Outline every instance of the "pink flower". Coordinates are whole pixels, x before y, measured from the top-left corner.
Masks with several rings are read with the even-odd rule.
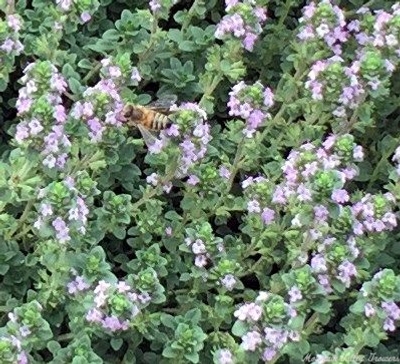
[[[219,169],[219,174],[222,178],[227,179],[229,179],[231,174],[231,173],[227,167],[223,166],[222,165]]]
[[[261,212],[260,205],[258,201],[254,199],[250,201],[249,201],[247,205],[248,212],[253,213],[257,213]]]
[[[152,173],[152,174],[146,177],[146,181],[148,184],[152,184],[153,186],[157,186],[159,178],[158,174],[156,173]]]
[[[131,80],[137,83],[141,81],[142,78],[137,67],[133,67],[132,69],[131,76]]]
[[[303,297],[301,292],[298,287],[292,286],[288,293],[290,297],[290,302],[292,303],[301,300]]]
[[[366,303],[365,307],[364,308],[365,315],[366,317],[370,317],[374,315],[375,315],[376,311],[374,307],[370,303]]]
[[[261,215],[262,219],[264,223],[264,224],[268,225],[274,221],[275,215],[275,211],[271,209],[267,208],[264,208]]]
[[[161,5],[159,0],[151,0],[149,3],[150,8],[153,13],[155,13],[159,10],[161,9]]]
[[[103,315],[101,311],[97,309],[91,309],[86,315],[86,320],[90,322],[101,322]]]
[[[231,274],[227,274],[220,280],[221,284],[229,291],[233,290],[234,287],[236,283],[236,278]]]
[[[187,181],[188,184],[193,186],[197,185],[200,181],[200,179],[195,175],[190,175],[188,180]]]
[[[80,15],[80,19],[81,19],[83,23],[86,23],[91,20],[91,16],[89,12],[84,12]]]
[[[255,351],[262,342],[261,334],[256,331],[251,331],[242,336],[242,342],[241,347],[246,351]]]
[[[242,42],[245,49],[249,51],[252,51],[254,47],[254,45],[258,37],[256,34],[249,32],[250,33],[246,33],[246,35]]]
[[[350,197],[347,191],[343,189],[338,189],[333,191],[331,197],[334,202],[341,204],[348,202],[350,199]]]

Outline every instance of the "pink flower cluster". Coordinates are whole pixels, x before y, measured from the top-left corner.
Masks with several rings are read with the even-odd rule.
[[[7,334],[2,334],[0,340],[3,350],[4,350],[6,346],[10,346],[14,348],[15,352],[15,361],[12,363],[21,364],[29,364],[28,355],[29,351],[23,350],[24,343],[29,342],[30,335],[34,339],[37,331],[41,329],[39,322],[35,321],[40,317],[40,312],[44,309],[38,301],[33,301],[26,305],[27,311],[31,311],[31,318],[25,318],[23,314],[24,310],[18,312],[20,313],[12,312],[8,313],[9,322],[7,324]],[[37,318],[32,320],[32,309],[38,314]]]
[[[396,198],[390,193],[383,194],[379,194],[375,195],[367,194],[361,198],[359,202],[354,203],[351,207],[352,214],[354,218],[353,231],[355,235],[361,235],[374,232],[379,233],[385,231],[392,231],[397,225],[397,219],[396,215],[393,211],[396,205]]]
[[[15,140],[18,144],[39,150],[43,158],[43,164],[49,168],[54,168],[63,169],[67,161],[71,143],[64,131],[64,126],[67,119],[65,108],[62,104],[61,96],[66,90],[67,84],[54,65],[47,61],[42,62],[38,61],[28,65],[24,71],[25,75],[21,78],[20,82],[24,85],[19,91],[19,95],[16,105],[21,120],[16,129]],[[47,72],[46,76],[42,75]]]
[[[178,0],[171,0],[167,1],[157,0],[150,0],[149,2],[149,6],[152,13],[156,15],[157,13],[164,12],[168,12],[171,7],[175,4],[178,3]]]
[[[326,237],[318,246],[318,252],[312,257],[310,265],[311,266],[311,270],[317,277],[319,283],[326,293],[329,294],[333,292],[332,286],[331,285],[332,277],[334,277],[345,285],[345,287],[349,288],[353,278],[357,277],[358,273],[356,267],[353,263],[360,254],[360,251],[356,244],[356,241],[354,237],[350,237],[345,241],[338,240],[333,237]],[[343,259],[341,254],[346,257]]]
[[[337,117],[346,117],[347,111],[356,109],[365,98],[366,92],[374,92],[384,85],[384,77],[389,77],[395,69],[394,64],[386,59],[385,64],[385,73],[383,76],[379,74],[375,75],[367,74],[365,78],[360,70],[365,62],[369,62],[367,58],[372,54],[360,52],[359,59],[355,60],[348,66],[345,65],[345,61],[339,56],[334,56],[326,60],[319,60],[312,65],[305,86],[311,93],[313,100],[323,100],[331,102],[335,107],[332,113]],[[332,75],[335,75],[336,82],[333,81]]]
[[[362,149],[354,143],[351,147],[352,151],[352,156],[344,156],[336,152],[335,144],[339,138],[333,135],[324,140],[323,147],[317,148],[312,144],[308,143],[303,145],[297,150],[292,150],[289,154],[282,168],[284,175],[284,182],[277,186],[273,194],[272,202],[279,205],[284,205],[291,201],[295,203],[295,201],[308,203],[313,200],[313,195],[320,193],[314,190],[317,186],[314,183],[318,177],[322,173],[331,177],[335,185],[331,187],[331,193],[330,198],[332,203],[341,204],[349,202],[349,196],[347,191],[343,189],[345,182],[353,179],[358,173],[352,161],[362,161],[363,157]],[[342,136],[342,138],[347,138],[347,136]]]
[[[200,162],[205,156],[208,149],[208,145],[212,138],[210,132],[210,125],[206,122],[207,116],[206,112],[195,103],[184,103],[179,106],[175,105],[171,106],[171,111],[177,111],[177,121],[168,128],[160,132],[159,138],[148,148],[150,154],[158,154],[162,152],[166,146],[168,146],[173,138],[180,138],[181,140],[178,145],[172,146],[177,149],[176,153],[179,157],[178,165],[175,173],[175,177],[180,178],[186,177],[196,164]],[[156,187],[162,179],[157,173],[153,173],[146,178],[146,182]],[[164,191],[168,193],[172,187],[172,183],[168,181],[163,184]],[[179,120],[184,113],[185,122],[181,125]],[[196,183],[200,182],[196,176]]]
[[[247,85],[242,81],[234,86],[229,94],[230,98],[228,103],[229,111],[229,115],[234,116],[238,116],[242,118],[246,121],[246,126],[243,132],[248,138],[252,137],[258,127],[260,127],[265,121],[271,117],[268,111],[274,104],[274,97],[270,88],[263,86],[259,81],[252,85]]]
[[[200,268],[204,268],[209,262],[210,257],[211,257],[210,253],[207,252],[207,249],[205,244],[203,240],[198,238],[193,241],[192,239],[186,237],[185,241],[186,245],[190,248],[193,253],[195,257],[195,265]]]
[[[19,338],[15,335],[11,335],[11,336],[3,334],[0,340],[0,344],[3,350],[4,351],[8,350],[9,352],[13,352],[13,356],[9,355],[8,359],[14,361],[8,361],[17,364],[27,364],[29,363],[26,349],[24,351],[22,347],[23,338]]]
[[[214,361],[217,364],[234,364],[235,362],[232,352],[228,349],[219,349],[214,355],[215,358]]]
[[[223,286],[227,291],[232,291],[236,285],[238,281],[234,274],[237,266],[233,262],[226,258],[226,251],[222,239],[213,236],[207,239],[191,232],[189,237],[185,237],[185,248],[189,249],[194,255],[194,263],[196,267],[201,268],[208,269],[207,267],[212,262],[213,267],[209,271],[210,274],[204,272],[203,279],[210,279],[217,280],[219,285]]]
[[[22,52],[24,48],[23,44],[19,40],[19,33],[22,27],[22,21],[21,17],[17,14],[10,14],[6,16],[5,22],[7,31],[5,33],[7,38],[3,39],[3,34],[0,35],[0,55],[3,53],[7,55],[18,56]],[[4,21],[0,20],[0,24]],[[4,64],[0,64],[1,68]]]
[[[394,161],[395,167],[395,173],[392,178],[393,179],[397,182],[400,178],[400,147],[399,145],[396,149],[392,158],[393,163]]]
[[[162,177],[158,174],[154,172],[153,173],[146,177],[146,182],[149,184],[154,186],[154,187],[160,184],[161,183],[163,183],[162,188],[165,193],[169,193],[171,190],[173,186],[171,181],[162,182]]]
[[[398,325],[400,322],[400,307],[395,301],[397,299],[392,300],[389,298],[383,299],[382,297],[388,296],[388,292],[384,282],[386,280],[390,281],[394,278],[394,274],[391,270],[385,269],[375,274],[371,281],[363,285],[361,292],[363,296],[367,301],[364,308],[364,313],[367,318],[371,318],[375,320],[380,320],[382,323],[382,330],[393,332],[396,330],[396,320]],[[395,294],[398,298],[397,286],[395,284]],[[385,291],[385,295],[381,293]]]
[[[179,165],[175,175],[179,178],[185,177],[190,169],[191,169],[205,157],[208,149],[208,145],[212,138],[210,132],[210,125],[206,122],[207,118],[206,112],[197,104],[188,102],[182,104],[178,107],[176,109],[184,113],[190,112],[190,125],[185,131],[181,131],[179,125],[174,124],[162,133],[162,138],[171,137],[175,137],[182,135],[183,139],[179,144],[180,156]]]
[[[297,312],[289,304],[285,303],[286,316],[282,317],[280,323],[275,322],[271,327],[267,316],[264,311],[271,300],[273,295],[271,295],[266,292],[260,292],[255,302],[245,303],[238,308],[234,313],[235,317],[247,325],[247,332],[240,338],[242,339],[241,348],[246,351],[255,352],[259,352],[263,361],[267,362],[273,359],[280,349],[290,342],[295,342],[300,340],[300,334],[290,328],[292,318],[297,317]]]
[[[131,322],[140,312],[144,308],[151,302],[151,296],[145,292],[137,293],[129,284],[124,281],[120,281],[113,283],[102,280],[93,288],[80,276],[76,276],[68,285],[68,291],[77,299],[79,299],[79,293],[85,293],[87,296],[91,291],[93,295],[92,307],[87,312],[85,317],[88,322],[105,330],[112,333],[115,332],[128,330]]]
[[[76,295],[80,292],[87,291],[90,287],[90,285],[83,276],[77,275],[75,270],[73,270],[74,278],[74,279],[70,281],[67,285],[68,293],[71,295]]]
[[[355,38],[359,44],[366,47],[369,46],[380,49],[389,54],[394,52],[398,58],[399,52],[399,30],[400,8],[400,3],[394,3],[391,8],[391,12],[380,10],[372,14],[371,9],[363,7],[358,10],[358,14],[362,15],[360,20],[353,20],[348,25],[348,29],[353,32]]]
[[[118,79],[121,75],[119,67],[111,66],[107,68],[110,77],[112,74],[116,79],[117,83],[111,78],[101,80],[94,86],[87,89],[83,94],[85,101],[80,101],[75,103],[72,110],[71,115],[73,118],[81,120],[85,122],[88,128],[88,135],[92,143],[96,143],[102,141],[104,132],[105,134],[110,127],[111,126],[121,126],[122,124],[119,117],[121,111],[124,106],[119,93],[119,89],[117,85]],[[104,64],[108,64],[107,60]]]
[[[80,18],[83,24],[91,20],[91,13],[92,13],[96,10],[97,10],[98,5],[96,1],[80,2],[76,2],[72,0],[56,0],[56,3],[61,11],[66,12],[72,11],[76,9],[80,14]],[[84,9],[81,8],[84,7]]]
[[[317,277],[319,283],[327,293],[332,293],[332,277],[342,282],[347,288],[351,286],[352,280],[358,276],[357,268],[354,263],[356,259],[360,257],[363,245],[360,235],[366,235],[371,236],[372,233],[380,233],[386,230],[393,230],[397,225],[397,219],[392,210],[395,201],[389,193],[384,195],[367,195],[359,202],[343,207],[339,208],[338,216],[333,220],[329,220],[330,215],[328,210],[325,206],[319,205],[314,206],[314,223],[310,224],[310,228],[308,231],[308,239],[318,243],[318,251],[313,256],[310,264],[312,271]],[[342,229],[343,237],[336,233],[336,237],[330,234],[330,227],[337,219],[345,221],[348,226],[347,230]]]
[[[359,239],[363,235],[391,230],[397,226],[397,220],[393,210],[395,201],[391,194],[366,195],[359,201],[352,204],[350,193],[344,188],[346,182],[352,180],[357,174],[357,169],[353,162],[363,160],[363,154],[362,149],[354,143],[352,137],[348,135],[338,137],[334,136],[327,137],[320,149],[309,143],[290,153],[283,167],[284,177],[284,182],[277,186],[272,195],[272,203],[282,207],[289,206],[292,213],[297,212],[292,220],[292,227],[306,228],[305,238],[309,243],[314,242],[317,246],[317,251],[311,259],[311,270],[316,275],[320,285],[328,293],[332,293],[332,278],[341,281],[347,288],[358,274],[354,261],[360,256],[361,247]],[[332,206],[336,206],[336,215],[332,215]],[[300,257],[305,263],[308,259],[308,253],[304,257]],[[341,224],[339,230],[335,224]]]
[[[242,187],[245,191],[245,195],[247,200],[247,209],[250,214],[259,214],[264,224],[268,225],[274,222],[275,216],[275,211],[269,207],[271,204],[263,190],[263,184],[268,185],[268,180],[261,176],[257,177],[249,177],[242,182]]]
[[[71,240],[71,234],[80,237],[81,235],[86,233],[86,228],[89,212],[83,195],[76,189],[74,179],[71,177],[67,177],[63,182],[54,182],[38,192],[38,198],[43,200],[38,207],[38,217],[33,226],[40,232],[45,228],[52,226],[57,241],[61,244],[65,244]],[[66,206],[60,206],[51,201],[52,189],[58,184],[64,185],[69,192],[69,196],[66,200]]]
[[[298,37],[307,44],[312,44],[322,39],[328,49],[326,50],[334,55],[324,60],[317,60],[311,67],[305,86],[311,93],[314,100],[324,100],[334,104],[333,112],[336,117],[341,118],[345,117],[370,95],[373,98],[383,95],[387,93],[385,88],[390,81],[390,77],[399,63],[398,37],[399,31],[400,6],[396,4],[392,6],[392,13],[380,11],[373,15],[368,8],[362,8],[357,12],[361,18],[347,22],[342,10],[328,0],[317,2],[312,2],[303,9],[303,17],[299,20],[302,25]],[[354,53],[354,57],[349,58],[345,55]],[[358,49],[353,49],[356,44]]]
[[[307,41],[314,39],[319,39],[324,41],[328,47],[332,48],[333,52],[339,55],[342,51],[340,45],[348,40],[348,32],[346,29],[346,23],[343,11],[336,5],[331,4],[331,0],[323,0],[318,2],[312,2],[303,8],[303,17],[299,19],[299,24],[305,24],[301,27],[298,35],[299,39]]]
[[[149,6],[152,12],[154,13],[158,12],[161,8],[162,7],[160,1],[161,0],[153,0],[149,1]]]
[[[262,24],[267,20],[266,11],[263,7],[255,6],[253,1],[249,0],[240,1],[236,0],[225,0],[227,13],[217,25],[215,33],[215,37],[219,39],[223,39],[229,34],[236,38],[240,39],[244,48],[249,51],[253,50],[255,43],[262,31]]]

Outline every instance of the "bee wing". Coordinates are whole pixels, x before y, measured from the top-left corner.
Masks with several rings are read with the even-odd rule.
[[[147,107],[158,112],[168,115],[171,113],[170,108],[177,100],[177,96],[175,95],[167,95],[163,96],[159,99],[152,102],[148,105],[145,107]]]
[[[136,124],[137,127],[141,133],[147,147],[151,147],[157,140],[157,138],[146,128],[142,125],[140,124]]]

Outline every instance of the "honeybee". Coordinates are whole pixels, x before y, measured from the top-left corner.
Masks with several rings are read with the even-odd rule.
[[[129,126],[138,128],[147,146],[153,145],[156,139],[152,132],[158,132],[171,126],[172,122],[169,116],[174,112],[169,109],[176,100],[176,97],[170,97],[168,98],[164,98],[145,106],[129,103],[125,105],[122,111],[121,119]]]

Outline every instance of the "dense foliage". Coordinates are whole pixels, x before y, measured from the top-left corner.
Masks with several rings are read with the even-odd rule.
[[[237,0],[155,0],[147,1],[112,0],[0,0],[0,130],[0,284],[0,363],[177,363],[350,363],[399,361],[400,287],[400,244],[397,226],[400,197],[399,87],[400,41],[400,3],[384,0],[361,1]],[[148,147],[137,129],[128,127],[120,115],[127,102],[141,105],[173,95],[177,101],[171,108],[173,124],[158,134],[155,142]]]

